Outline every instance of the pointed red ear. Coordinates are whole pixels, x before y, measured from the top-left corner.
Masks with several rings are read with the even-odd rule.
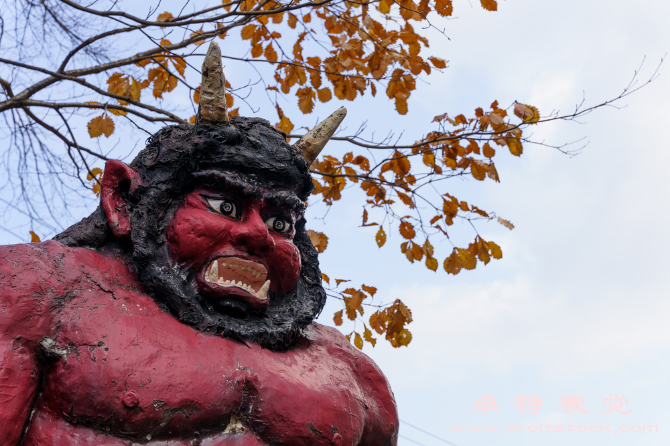
[[[106,216],[108,224],[113,234],[118,237],[125,237],[129,235],[131,227],[130,223],[129,210],[130,204],[128,198],[129,194],[133,193],[141,183],[139,176],[137,172],[120,161],[114,160],[108,160],[105,165],[104,174],[101,183],[101,205]]]

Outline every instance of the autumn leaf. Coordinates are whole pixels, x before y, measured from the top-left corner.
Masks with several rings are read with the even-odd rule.
[[[104,112],[102,115],[94,118],[87,124],[88,130],[89,135],[93,138],[99,137],[104,134],[107,138],[113,133],[114,129],[114,123],[112,119]]]
[[[39,236],[34,232],[31,230],[29,232],[31,236],[31,242],[29,243],[36,243],[41,242],[41,240]]]
[[[344,279],[335,279],[336,283],[336,284],[338,287],[341,283],[348,282],[351,280]]]
[[[436,0],[435,5],[435,9],[438,14],[446,17],[447,16],[451,16],[453,12],[453,7],[452,0]]]
[[[495,259],[501,259],[502,257],[502,251],[500,247],[500,246],[493,242],[489,241],[488,243],[487,241],[491,254],[491,256]]]
[[[371,330],[366,326],[364,328],[364,333],[363,335],[364,339],[374,347],[376,345],[377,339],[373,338]]]
[[[356,331],[354,341],[354,345],[360,350],[364,349],[363,348],[363,340],[359,333],[357,332]]]
[[[458,256],[460,257],[463,267],[468,270],[472,270],[476,268],[477,259],[474,254],[470,251],[466,249],[457,248]]]
[[[299,99],[298,104],[300,109],[303,113],[307,114],[312,112],[314,107],[314,100],[316,96],[314,90],[311,88],[302,88],[296,91],[296,95]]]
[[[329,276],[325,275],[327,274],[322,273],[321,276],[322,274],[322,280],[329,284],[330,284],[330,280]]]
[[[447,61],[441,58],[437,57],[428,57],[429,60],[436,68],[441,69],[445,69]]]
[[[313,245],[318,253],[323,253],[328,245],[328,238],[325,234],[311,230],[306,230],[307,233]]]
[[[317,95],[320,102],[325,103],[331,100],[332,99],[332,95],[331,90],[327,87],[325,87],[318,90],[317,91]]]
[[[102,169],[98,168],[93,168],[87,176],[87,180],[93,182],[91,189],[98,198],[101,192],[101,188],[100,183],[102,179],[103,173]]]
[[[164,12],[157,17],[156,21],[160,22],[164,21],[168,21],[168,20],[173,18],[173,15],[169,12],[165,11],[167,12]],[[165,26],[161,26],[161,28],[165,28]]]
[[[386,240],[386,236],[385,232],[381,226],[380,227],[375,237],[375,239],[377,243],[380,248],[385,244]]]
[[[523,149],[521,141],[517,138],[509,138],[507,142],[508,142],[508,146],[511,153],[516,156],[521,156],[522,152],[523,154]]]
[[[514,107],[514,114],[525,122],[535,124],[539,121],[540,117],[539,111],[536,107],[524,104],[516,103]]]
[[[374,296],[377,291],[377,289],[376,287],[368,286],[363,284],[362,287],[363,290],[372,296]]]
[[[476,179],[480,181],[484,180],[486,177],[486,165],[479,161],[472,159],[470,165],[472,176]]]
[[[343,323],[343,310],[340,310],[334,314],[333,319],[334,322],[336,326],[341,326]]]
[[[427,256],[425,262],[426,267],[431,270],[433,271],[437,271],[438,265],[438,260],[433,257]]]
[[[483,147],[483,155],[488,158],[492,158],[495,154],[495,149],[492,148],[488,142],[486,142]]]
[[[498,223],[499,223],[504,226],[510,230],[514,229],[515,226],[509,221],[498,217],[497,219]]]
[[[408,223],[410,222],[403,221],[399,226],[400,234],[401,234],[403,238],[410,240],[414,238],[416,234],[412,224]]]
[[[273,62],[277,62],[278,58],[277,54],[273,47],[273,43],[269,43],[265,49],[264,54],[267,60]]]
[[[497,11],[497,4],[496,0],[481,0],[481,4],[483,8],[489,11]]]
[[[447,273],[455,275],[459,273],[463,267],[463,263],[461,259],[456,250],[454,250],[450,256],[446,258],[444,264],[444,268]]]

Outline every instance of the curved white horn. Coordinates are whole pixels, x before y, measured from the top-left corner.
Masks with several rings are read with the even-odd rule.
[[[333,135],[348,112],[345,107],[341,107],[304,136],[297,142],[293,146],[301,151],[307,162],[311,165]]]

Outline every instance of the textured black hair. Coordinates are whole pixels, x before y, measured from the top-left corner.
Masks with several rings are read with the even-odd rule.
[[[286,143],[285,134],[275,129],[265,120],[257,118],[232,117],[228,126],[177,125],[164,128],[148,139],[146,146],[129,166],[140,174],[141,185],[129,195],[131,227],[130,242],[116,239],[108,228],[104,214],[99,207],[93,214],[53,238],[63,244],[100,250],[112,245],[122,250],[156,302],[184,322],[199,330],[251,341],[273,349],[287,348],[307,325],[319,314],[325,304],[326,296],[322,286],[317,254],[305,230],[304,216],[297,221],[294,241],[301,255],[301,273],[296,289],[284,295],[270,295],[270,305],[262,312],[247,311],[234,315],[216,311],[197,292],[195,272],[183,270],[172,261],[167,244],[167,230],[171,220],[187,194],[201,186],[199,178],[208,171],[221,170],[241,175],[248,181],[270,189],[291,191],[305,202],[313,187],[308,164],[300,152]]]

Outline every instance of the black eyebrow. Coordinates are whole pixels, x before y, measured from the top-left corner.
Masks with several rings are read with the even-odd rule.
[[[261,199],[261,188],[258,184],[254,184],[247,179],[242,177],[238,174],[227,172],[209,170],[194,173],[193,177],[199,185],[212,187],[218,190],[225,190],[225,192],[229,192],[241,197],[249,197]]]
[[[296,196],[293,192],[287,191],[279,191],[265,190],[263,193],[263,199],[266,204],[273,207],[286,208],[293,211],[299,215],[302,215],[306,207],[305,203]]]
[[[295,195],[292,191],[284,190],[279,191],[264,189],[262,185],[255,181],[236,173],[214,170],[208,170],[194,173],[193,176],[196,182],[203,186],[208,186],[220,190],[225,189],[225,191],[237,195],[241,198],[253,198],[264,201],[266,205],[279,208],[285,208],[298,214],[298,216],[303,214],[307,205]]]

